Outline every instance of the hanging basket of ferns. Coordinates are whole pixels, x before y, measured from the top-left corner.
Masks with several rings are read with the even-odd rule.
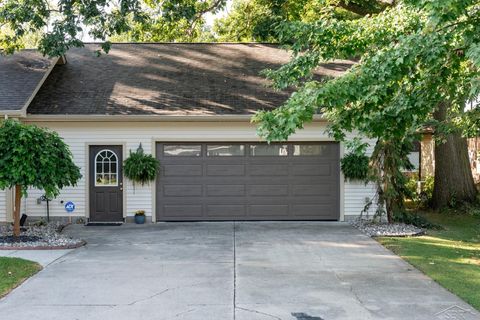
[[[160,164],[158,160],[149,154],[145,154],[141,145],[141,143],[139,147],[135,152],[130,151],[128,158],[124,162],[124,175],[135,184],[139,184],[144,185],[154,181],[157,175],[159,168]]]

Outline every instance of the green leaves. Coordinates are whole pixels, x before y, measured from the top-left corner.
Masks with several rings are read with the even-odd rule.
[[[89,0],[85,1],[63,0],[58,0],[52,3],[46,0],[2,0],[0,8],[0,52],[8,54],[22,48],[24,37],[29,34],[37,32],[42,33],[38,42],[38,48],[43,54],[51,56],[59,56],[65,54],[69,48],[84,46],[81,38],[84,27],[88,31],[91,37],[105,42],[111,35],[128,31],[131,27],[129,20],[137,22],[143,21],[145,17],[141,5],[142,1],[136,0],[123,0],[118,2],[109,0]],[[102,46],[103,51],[108,52],[109,47],[106,41]]]
[[[139,183],[143,185],[155,180],[160,164],[156,158],[149,154],[144,154],[143,150],[140,146],[136,152],[130,152],[129,156],[124,162],[124,175],[134,183]]]
[[[81,177],[80,170],[73,162],[71,153],[68,147],[58,135],[57,133],[31,125],[22,124],[14,120],[5,120],[0,128],[0,189],[11,188],[17,185],[21,185],[25,191],[30,187],[44,190],[48,197],[54,197],[58,195],[61,189],[67,186],[74,186]]]
[[[258,124],[258,133],[268,141],[285,140],[307,122],[312,120],[314,114],[321,113],[329,122],[329,132],[336,140],[344,141],[350,133],[377,140],[374,153],[370,159],[378,191],[378,208],[386,207],[391,219],[392,212],[402,209],[402,203],[405,192],[402,169],[410,166],[407,156],[411,146],[411,138],[428,123],[439,105],[445,103],[449,105],[447,121],[435,124],[436,133],[447,127],[451,130],[460,130],[471,135],[480,133],[480,123],[476,104],[471,111],[464,109],[468,101],[477,101],[480,90],[480,0],[474,0],[407,0],[377,14],[356,19],[339,19],[332,14],[312,23],[297,22],[293,23],[285,22],[278,27],[279,39],[292,51],[293,57],[291,62],[274,71],[267,71],[267,75],[280,89],[292,86],[299,88],[285,104],[271,112],[259,112],[252,120]],[[311,80],[310,74],[322,63],[353,57],[361,57],[357,64],[340,77],[318,81]],[[354,166],[360,162],[356,153],[346,155],[345,169],[349,175],[348,165]]]

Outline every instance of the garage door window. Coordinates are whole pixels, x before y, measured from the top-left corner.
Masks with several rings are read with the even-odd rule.
[[[253,156],[287,156],[288,154],[288,146],[286,145],[281,145],[275,144],[271,145],[263,144],[254,144],[250,145],[250,155]]]
[[[294,148],[293,153],[294,156],[319,156],[326,155],[327,150],[328,150],[326,145],[311,144],[301,144],[297,145],[294,145],[293,148]]]
[[[245,152],[245,146],[243,145],[236,144],[230,145],[226,144],[222,145],[217,144],[219,145],[207,145],[207,156],[244,156]]]
[[[197,157],[201,156],[201,145],[164,145],[164,156],[188,156]]]

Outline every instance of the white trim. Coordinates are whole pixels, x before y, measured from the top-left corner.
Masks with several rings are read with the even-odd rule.
[[[159,175],[157,173],[156,179],[152,182],[151,187],[151,202],[152,200],[151,206],[152,210],[151,215],[151,223],[157,223],[156,218],[156,189],[157,179],[159,179]],[[157,142],[152,137],[151,142],[151,155],[156,159],[157,159],[156,152],[157,152],[156,148]],[[160,162],[160,169],[161,171],[161,166],[162,164]]]
[[[27,114],[25,119],[21,119],[25,122],[34,122],[38,121],[51,122],[129,122],[207,122],[251,122],[253,114],[248,115],[158,115],[154,114],[148,115],[66,115],[54,114],[50,115],[40,114]],[[328,122],[323,115],[314,115],[312,121],[315,122]]]
[[[340,192],[340,196],[339,194],[340,202],[340,216],[339,221],[343,222],[344,220],[345,222],[345,177],[343,172],[341,169],[341,164],[340,162],[344,155],[345,151],[345,146],[343,142],[339,142],[339,148],[340,146],[339,155],[339,166]]]

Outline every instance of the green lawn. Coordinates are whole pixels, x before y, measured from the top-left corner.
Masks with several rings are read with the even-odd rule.
[[[427,236],[403,238],[379,238],[378,241],[446,288],[480,311],[480,218],[467,215],[453,215],[434,213],[425,213],[426,217],[431,221],[443,227],[445,230],[429,230]]]
[[[0,297],[2,297],[19,285],[25,280],[41,270],[41,266],[37,263],[30,261],[18,258],[0,257]]]

